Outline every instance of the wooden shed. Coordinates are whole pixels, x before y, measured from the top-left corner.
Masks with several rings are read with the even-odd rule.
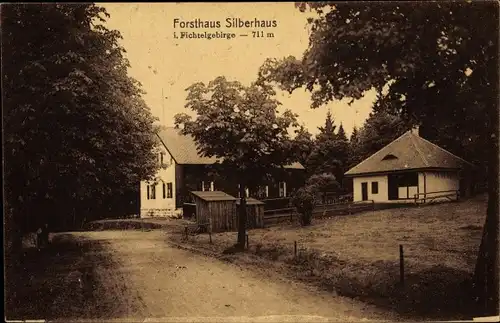
[[[205,224],[210,222],[212,232],[218,232],[231,230],[236,227],[233,222],[236,211],[236,201],[238,199],[221,191],[192,191],[193,200],[196,207],[196,222],[199,224]]]
[[[258,228],[264,228],[264,207],[265,203],[261,201],[257,200],[253,198],[246,198],[247,220],[247,229]],[[235,222],[236,230],[238,227],[239,214],[240,206],[240,199],[236,200],[237,209],[236,207],[237,213],[233,222]]]

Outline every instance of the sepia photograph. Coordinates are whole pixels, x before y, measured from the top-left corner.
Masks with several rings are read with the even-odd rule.
[[[4,247],[4,319],[9,322],[84,322],[407,322],[430,321],[499,322],[499,309],[499,11],[498,1],[449,1],[306,2],[6,3],[0,4]]]

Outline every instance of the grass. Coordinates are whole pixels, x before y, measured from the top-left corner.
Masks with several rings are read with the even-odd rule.
[[[446,319],[470,318],[474,309],[468,293],[481,238],[486,211],[486,196],[481,196],[467,201],[426,206],[390,209],[360,213],[353,215],[314,220],[312,226],[302,228],[295,223],[262,229],[256,229],[249,232],[249,252],[262,260],[261,266],[266,266],[265,261],[284,264],[290,276],[336,292],[342,295],[361,299],[367,302],[386,307],[413,318]],[[208,237],[204,235],[190,237],[189,243],[220,253],[236,242],[236,232],[213,234],[213,245],[208,244]],[[403,245],[405,258],[405,287],[399,285],[399,245]],[[298,244],[298,255],[294,257],[294,242]],[[180,234],[173,239],[182,239]]]
[[[111,266],[110,259],[101,255],[98,251],[102,247],[99,241],[85,241],[68,234],[58,234],[53,236],[50,246],[39,251],[32,247],[26,247],[15,261],[6,261],[5,275],[5,317],[10,320],[56,319],[65,321],[82,318],[107,318],[108,313],[116,307],[116,300],[112,299],[104,292],[100,282],[94,278],[96,275],[95,268],[98,263],[102,266]],[[84,288],[79,288],[78,284],[71,274],[78,272],[84,274],[86,278]]]

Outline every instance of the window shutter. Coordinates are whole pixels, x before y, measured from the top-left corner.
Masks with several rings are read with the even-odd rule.
[[[147,188],[147,198],[149,201],[150,197],[150,186],[148,183]]]
[[[166,196],[166,187],[165,183],[162,184],[163,192],[163,197],[165,200]]]

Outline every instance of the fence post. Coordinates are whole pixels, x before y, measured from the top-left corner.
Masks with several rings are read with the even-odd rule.
[[[189,227],[185,226],[185,232],[186,240],[188,240],[188,228]]]
[[[399,245],[400,261],[400,282],[402,287],[404,287],[404,256],[403,245]]]
[[[349,202],[348,207],[348,214],[351,215],[351,205]]]
[[[297,255],[297,241],[294,241],[294,257],[298,256]]]
[[[375,211],[375,203],[373,199],[372,202],[372,210]]]
[[[209,226],[208,230],[209,236],[209,243],[212,244],[212,229],[211,218],[209,218]]]
[[[249,247],[249,240],[248,231],[246,234],[246,246],[248,250]]]

